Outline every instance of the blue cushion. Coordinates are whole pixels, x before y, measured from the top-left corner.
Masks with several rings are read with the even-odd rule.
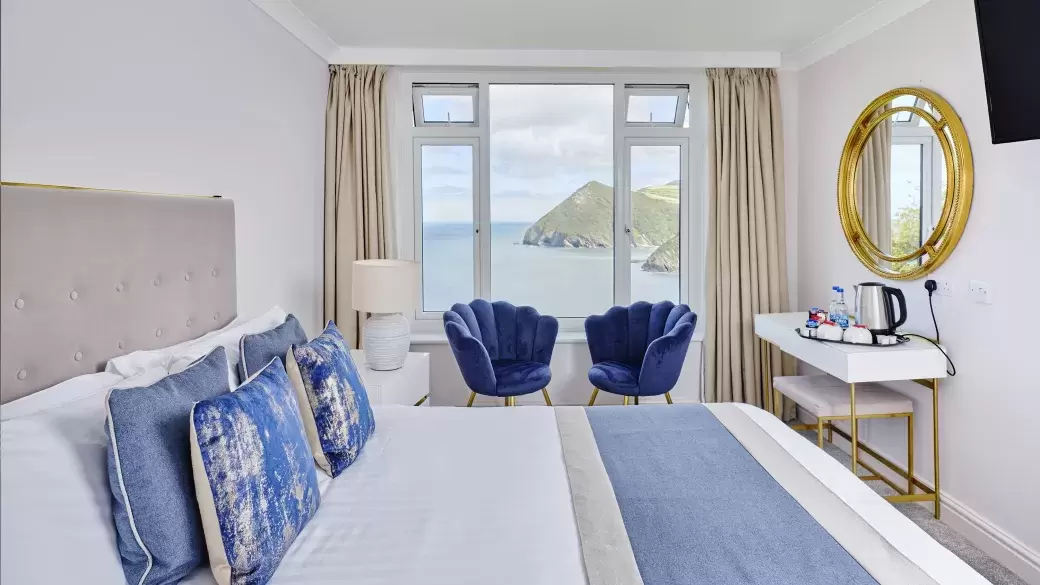
[[[590,368],[588,376],[593,386],[619,395],[639,396],[638,379],[639,371],[629,365],[614,361],[605,361],[594,365]]]
[[[316,462],[326,472],[335,478],[356,460],[366,442],[375,429],[375,420],[364,385],[343,338],[331,320],[322,334],[311,342],[293,347],[287,364],[290,378],[296,391],[299,404],[310,406],[301,409]]]
[[[315,467],[293,389],[281,361],[273,358],[261,371],[234,392],[197,403],[190,412],[190,442],[194,477],[212,572],[219,584],[262,585],[270,580],[285,553],[319,507],[320,496]]]
[[[307,337],[303,328],[294,315],[289,314],[281,325],[261,333],[243,335],[239,342],[240,357],[239,366],[240,381],[245,382],[249,376],[255,374],[275,357],[279,357],[284,367],[286,356],[292,345],[307,343]]]
[[[118,546],[128,583],[144,585],[174,583],[185,577],[206,559],[205,543],[197,506],[192,474],[187,420],[193,403],[229,393],[228,366],[224,347],[217,347],[182,372],[170,375],[147,387],[112,389],[108,395],[106,429],[110,442],[107,460]]]
[[[533,362],[509,360],[495,360],[493,364],[497,385],[497,396],[516,396],[538,391],[547,386],[551,378],[551,371],[549,366],[538,362]]]

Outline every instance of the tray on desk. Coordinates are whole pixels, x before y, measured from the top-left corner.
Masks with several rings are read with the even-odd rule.
[[[799,327],[794,329],[800,338],[810,340],[827,343],[832,343],[862,347],[896,347],[910,341],[909,337],[902,335],[895,334],[896,342],[897,343],[885,345],[876,343],[870,344],[865,344],[849,342],[841,340],[831,340],[812,337],[806,337],[801,335],[802,328]]]

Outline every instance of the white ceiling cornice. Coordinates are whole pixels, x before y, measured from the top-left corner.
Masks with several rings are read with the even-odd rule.
[[[378,64],[407,66],[628,68],[768,67],[795,70],[806,67],[865,37],[926,4],[931,0],[883,0],[810,44],[796,51],[785,53],[762,51],[740,52],[604,50],[460,49],[382,48],[340,46],[321,28],[300,11],[291,0],[253,0],[251,1],[329,64]]]
[[[340,47],[330,62],[338,64],[373,64],[409,66],[480,67],[557,67],[580,68],[646,68],[669,69],[717,67],[779,67],[781,63],[780,52],[708,52],[686,51],[625,51],[603,50],[511,50],[384,48],[368,48]]]
[[[329,63],[340,48],[338,44],[330,38],[324,30],[319,27],[308,18],[289,0],[253,0],[251,1],[320,57]]]
[[[782,54],[782,68],[789,70],[802,69],[867,36],[930,2],[932,0],[883,0],[806,46],[796,51]]]

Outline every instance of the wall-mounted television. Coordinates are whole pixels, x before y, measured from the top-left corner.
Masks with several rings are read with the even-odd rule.
[[[989,115],[993,144],[1040,139],[1040,0],[975,0],[976,12],[989,109]]]

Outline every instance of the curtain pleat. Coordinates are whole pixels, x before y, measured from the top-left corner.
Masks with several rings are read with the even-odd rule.
[[[891,219],[891,166],[892,130],[891,119],[889,118],[874,128],[865,144],[857,165],[857,202],[861,220],[866,233],[882,252],[891,254],[892,242]],[[886,106],[879,111],[879,115],[883,115]]]
[[[325,191],[324,315],[326,320],[334,320],[352,347],[357,347],[360,336],[361,317],[351,306],[351,269],[353,260],[390,258],[395,256],[389,147],[386,66],[332,65],[326,114]]]
[[[774,376],[790,370],[792,364],[773,349],[766,357],[753,331],[753,315],[789,311],[787,271],[782,132],[778,86],[775,71],[756,69],[708,69],[711,128],[709,149],[710,165],[708,285],[704,400],[711,402],[738,401],[773,410],[772,393],[767,391],[764,366],[767,358]],[[792,417],[795,405],[785,400],[784,418]]]

